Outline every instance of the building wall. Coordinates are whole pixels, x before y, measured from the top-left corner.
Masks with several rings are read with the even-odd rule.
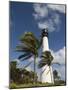
[[[43,38],[43,53],[45,51],[49,51],[48,39],[46,36],[44,37]]]
[[[43,74],[42,74],[42,83],[44,83],[44,82],[48,82],[48,83],[54,83],[54,80],[53,80],[53,72],[52,72],[52,66],[50,66],[50,69],[48,65],[46,65],[41,69],[44,70],[45,69],[45,71],[43,72]],[[46,68],[46,69],[45,68]]]

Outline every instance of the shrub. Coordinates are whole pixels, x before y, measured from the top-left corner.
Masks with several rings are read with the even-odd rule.
[[[54,84],[57,85],[66,85],[65,81],[61,80],[57,81],[56,80]]]
[[[16,88],[17,85],[14,83],[10,83],[9,87],[12,89]]]

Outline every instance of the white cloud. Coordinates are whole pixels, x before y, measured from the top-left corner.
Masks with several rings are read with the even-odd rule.
[[[61,78],[61,79],[65,80],[65,63],[66,65],[65,60],[65,45],[64,47],[60,49],[56,52],[55,52],[51,50],[51,52],[54,58],[53,62],[57,62],[61,64],[58,66],[53,65],[53,70],[57,70],[59,75]]]
[[[36,13],[32,14],[36,16],[36,20],[37,19],[40,17],[40,18],[44,18],[44,17],[48,16],[49,10],[52,9],[50,10],[55,10],[56,12],[56,10],[62,13],[65,13],[65,5],[61,5],[51,4],[44,4],[38,3],[40,4],[33,4],[34,12]]]
[[[53,62],[59,62],[61,64],[65,64],[65,47],[63,47],[63,48],[59,50],[56,52],[55,52],[51,50],[52,54],[54,58]]]
[[[57,13],[52,16],[52,20],[53,20],[55,24],[59,24],[60,22],[60,17]]]
[[[38,26],[40,29],[47,28],[48,28],[49,31],[52,32],[56,29],[55,28],[53,25],[53,22],[50,18],[48,21],[42,22],[38,22]]]
[[[41,5],[43,4],[34,4],[33,8],[34,7],[35,14],[33,14],[35,17],[37,19],[45,17],[48,15],[48,11],[47,7],[45,8],[46,7]]]
[[[47,29],[51,32],[55,31],[56,28],[58,30],[60,25],[60,21],[61,22],[59,13],[55,12],[58,11],[61,13],[64,13],[65,15],[65,5],[61,5],[49,4],[42,4],[38,3],[40,4],[33,4],[34,11],[33,15],[35,19],[36,21],[37,19],[38,26],[40,29],[47,28],[49,28]],[[50,16],[49,17],[49,15],[50,15]]]
[[[66,77],[65,73],[66,69],[65,71],[65,65],[63,65],[62,67],[61,65],[60,71],[62,79],[65,80],[65,75]]]
[[[53,10],[57,10],[62,13],[65,13],[65,5],[60,5],[52,4],[54,5],[51,4],[46,5]]]

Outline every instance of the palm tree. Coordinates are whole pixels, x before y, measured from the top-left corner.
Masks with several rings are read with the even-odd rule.
[[[23,61],[29,59],[30,57],[34,56],[34,73],[36,73],[36,59],[38,56],[38,50],[40,47],[40,43],[38,39],[36,38],[32,32],[26,32],[20,39],[20,46],[19,44],[16,48],[16,51],[21,52],[22,52],[22,55],[19,56],[18,59],[23,60]],[[34,77],[34,84],[36,82]]]

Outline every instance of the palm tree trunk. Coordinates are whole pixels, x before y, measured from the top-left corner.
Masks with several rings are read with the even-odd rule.
[[[36,56],[34,56],[34,85],[36,82],[36,77],[35,79],[36,69]]]
[[[40,82],[42,82],[42,71],[40,74]]]

